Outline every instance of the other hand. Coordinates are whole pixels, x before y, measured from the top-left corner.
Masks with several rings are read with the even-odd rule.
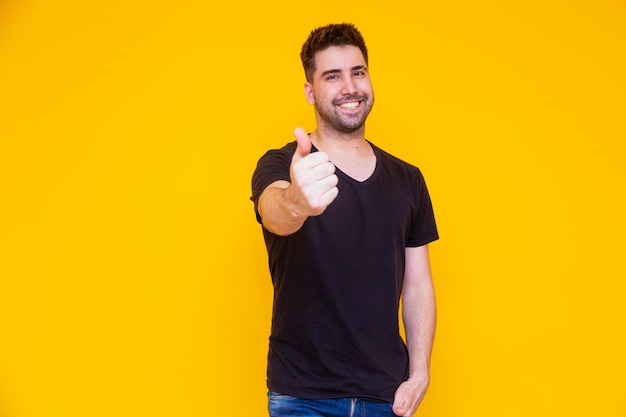
[[[413,375],[406,381],[401,384],[396,391],[393,406],[393,412],[398,416],[413,417],[422,401],[429,384],[429,378],[428,373]]]

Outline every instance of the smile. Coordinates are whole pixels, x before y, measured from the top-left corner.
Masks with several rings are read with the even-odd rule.
[[[339,107],[343,108],[344,109],[353,109],[359,106],[360,102],[358,101],[349,101],[351,102],[346,102],[339,105]]]

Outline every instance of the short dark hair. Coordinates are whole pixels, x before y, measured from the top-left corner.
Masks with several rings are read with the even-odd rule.
[[[315,58],[315,54],[331,46],[343,46],[348,45],[358,47],[362,53],[366,64],[368,64],[368,55],[366,46],[363,37],[356,27],[350,23],[343,23],[339,24],[330,24],[313,30],[306,41],[303,45],[301,51],[301,58],[307,81],[311,82],[316,69]]]

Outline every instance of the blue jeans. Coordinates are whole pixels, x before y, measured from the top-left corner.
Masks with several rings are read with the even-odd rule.
[[[392,404],[384,402],[366,400],[358,398],[347,398],[314,400],[302,399],[269,391],[268,396],[268,407],[270,417],[396,417],[392,410]]]

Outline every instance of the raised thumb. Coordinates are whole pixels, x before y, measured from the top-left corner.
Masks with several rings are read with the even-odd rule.
[[[305,130],[299,127],[295,129],[294,134],[296,139],[297,145],[296,152],[295,150],[294,158],[302,158],[306,156],[310,153],[312,145],[309,137]]]

